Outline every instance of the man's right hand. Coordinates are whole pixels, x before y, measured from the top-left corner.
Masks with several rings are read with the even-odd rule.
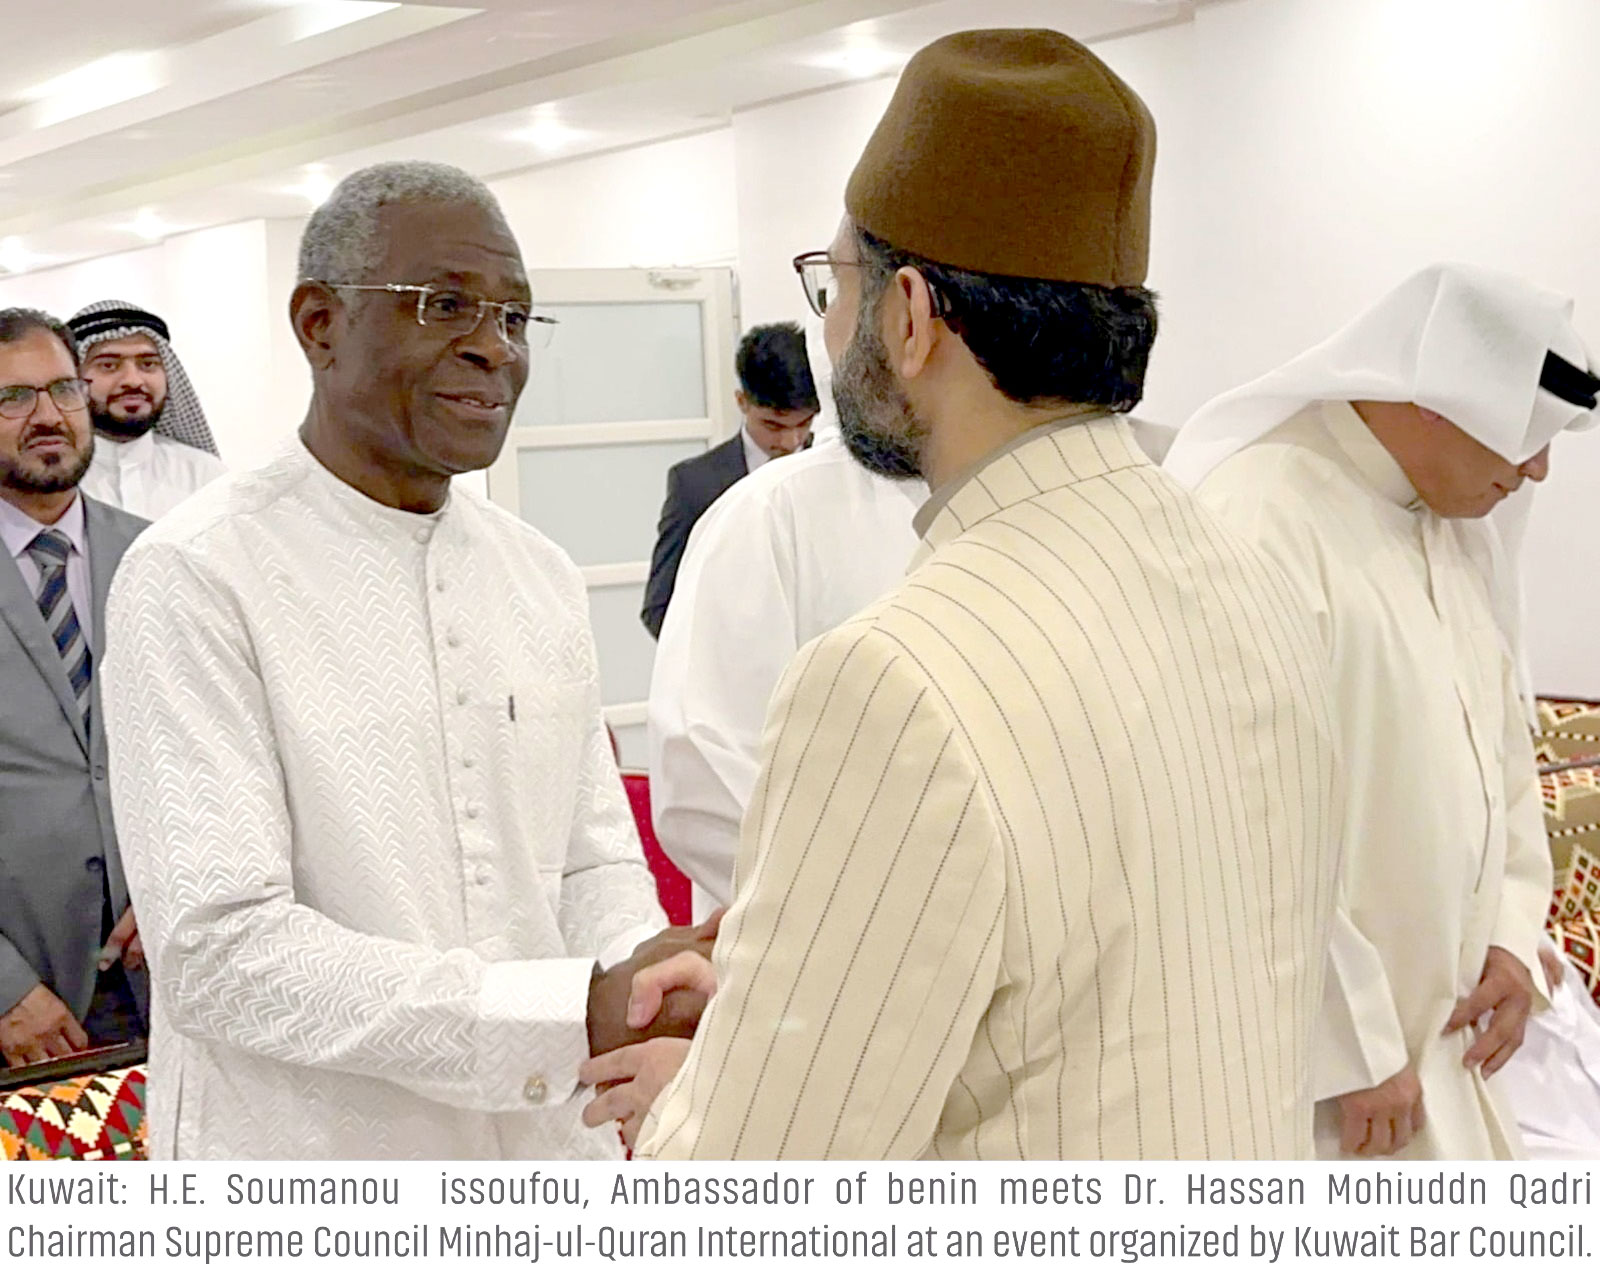
[[[629,959],[604,972],[596,974],[590,986],[588,1002],[588,1029],[591,1056],[597,1057],[616,1048],[658,1037],[692,1038],[707,998],[696,992],[681,988],[667,993],[654,1020],[639,1028],[628,1023],[634,977],[641,971],[686,951],[710,958],[721,917],[720,910],[700,926],[668,928],[640,945]]]
[[[1337,1099],[1342,1113],[1341,1148],[1345,1153],[1368,1157],[1380,1157],[1394,1154],[1408,1144],[1425,1124],[1422,1087],[1415,1072],[1409,1067],[1373,1088],[1351,1093]]]
[[[41,983],[37,985],[11,1009],[0,1016],[0,1052],[8,1067],[18,1067],[70,1055],[88,1047],[88,1037],[69,1009],[51,990]]]

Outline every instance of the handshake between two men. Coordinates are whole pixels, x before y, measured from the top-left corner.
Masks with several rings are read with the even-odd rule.
[[[704,923],[691,927],[671,927],[641,944],[628,960],[595,975],[589,992],[588,1029],[591,1058],[580,1067],[580,1081],[595,1088],[595,1097],[584,1109],[583,1122],[591,1128],[617,1123],[626,1146],[633,1148],[653,1103],[683,1064],[703,1010],[716,989],[716,975],[710,960],[723,910],[718,910]]]

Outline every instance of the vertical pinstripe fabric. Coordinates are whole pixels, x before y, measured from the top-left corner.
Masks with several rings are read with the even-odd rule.
[[[1339,827],[1325,680],[1313,627],[1280,573],[1144,460],[1121,420],[1103,419],[1045,434],[999,459],[959,490],[932,524],[913,572],[899,591],[805,649],[781,685],[769,716],[765,767],[743,831],[736,899],[717,945],[722,984],[682,1073],[659,1101],[642,1153],[669,1158],[1278,1158],[1310,1154],[1309,1037],[1320,993]]]

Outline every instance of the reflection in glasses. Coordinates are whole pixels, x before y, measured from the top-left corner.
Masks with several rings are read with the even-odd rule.
[[[557,319],[547,314],[535,312],[529,303],[517,301],[496,302],[470,293],[425,285],[395,284],[373,285],[319,282],[336,291],[375,291],[399,294],[416,293],[416,323],[456,339],[469,336],[479,328],[486,312],[494,311],[497,330],[504,342],[514,348],[542,348],[549,345]]]
[[[15,420],[25,419],[35,412],[40,394],[47,393],[59,411],[66,412],[82,411],[88,405],[87,384],[77,377],[58,379],[41,388],[20,384],[0,387],[0,416]]]

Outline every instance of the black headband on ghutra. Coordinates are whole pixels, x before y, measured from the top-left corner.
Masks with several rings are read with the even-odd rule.
[[[1594,409],[1600,401],[1600,377],[1573,364],[1552,351],[1545,358],[1539,386],[1563,401],[1583,408]]]

